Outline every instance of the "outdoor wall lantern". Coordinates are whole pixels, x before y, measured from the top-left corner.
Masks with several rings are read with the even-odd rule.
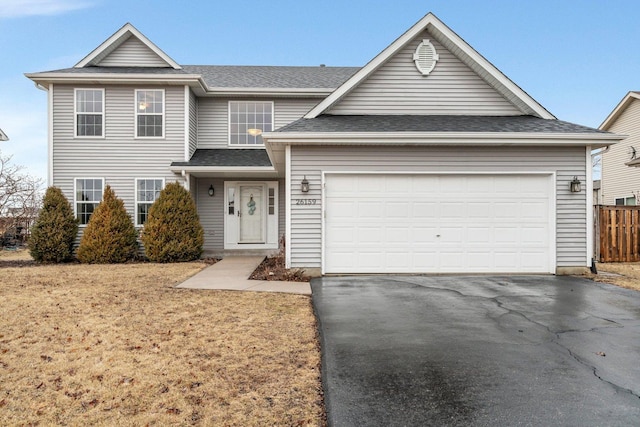
[[[215,196],[214,195],[214,189],[213,185],[210,185],[209,189],[208,190],[208,195],[211,197]]]
[[[306,178],[306,174],[301,182],[301,192],[305,193],[309,192],[309,182]]]
[[[574,177],[570,184],[570,191],[576,193],[581,191],[581,183],[577,176],[574,176]]]

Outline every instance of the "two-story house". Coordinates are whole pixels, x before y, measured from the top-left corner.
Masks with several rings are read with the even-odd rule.
[[[612,146],[602,154],[601,200],[603,205],[630,205],[634,206],[640,204],[640,172],[637,168],[640,164],[640,92],[631,91],[624,97],[599,127],[599,129],[625,135],[625,139],[619,143]]]
[[[139,226],[143,226],[149,207],[167,181],[179,181],[192,192],[205,232],[205,251],[225,255],[237,250],[276,250],[280,237],[285,235],[287,266],[327,273],[531,272],[554,273],[581,271],[591,263],[591,150],[620,140],[617,135],[558,120],[438,19],[429,13],[361,68],[342,67],[190,66],[177,63],[128,23],[72,68],[26,75],[49,93],[49,184],[60,187],[72,202],[81,224],[86,225],[107,183],[116,191]]]

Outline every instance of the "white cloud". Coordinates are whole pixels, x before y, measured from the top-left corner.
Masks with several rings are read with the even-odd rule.
[[[53,15],[62,14],[71,11],[87,8],[92,6],[94,2],[83,0],[0,0],[0,18],[15,18],[27,16],[44,15]]]

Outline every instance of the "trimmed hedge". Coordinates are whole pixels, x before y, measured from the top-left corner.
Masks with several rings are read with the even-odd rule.
[[[189,192],[180,184],[176,182],[167,184],[160,194],[158,198],[150,208],[147,220],[145,224],[141,238],[144,246],[146,256],[152,261],[161,263],[190,261],[198,259],[203,252],[204,232],[199,220],[195,203]]]
[[[68,261],[73,258],[73,248],[78,229],[78,222],[74,215],[72,207],[60,189],[52,186],[47,189],[43,199],[43,206],[33,227],[29,243],[30,254],[37,262],[50,263],[58,263]]]
[[[80,242],[77,254],[78,261],[85,263],[122,263],[134,259],[138,253],[137,232],[130,217],[127,213],[122,200],[118,198],[108,184],[104,190],[103,199],[92,214]]]

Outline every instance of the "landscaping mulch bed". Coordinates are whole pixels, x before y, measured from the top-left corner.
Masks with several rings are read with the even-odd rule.
[[[305,274],[303,270],[295,269],[286,269],[285,264],[284,255],[281,253],[276,256],[266,258],[256,269],[249,278],[253,280],[282,281],[305,282],[310,282],[311,277]]]

